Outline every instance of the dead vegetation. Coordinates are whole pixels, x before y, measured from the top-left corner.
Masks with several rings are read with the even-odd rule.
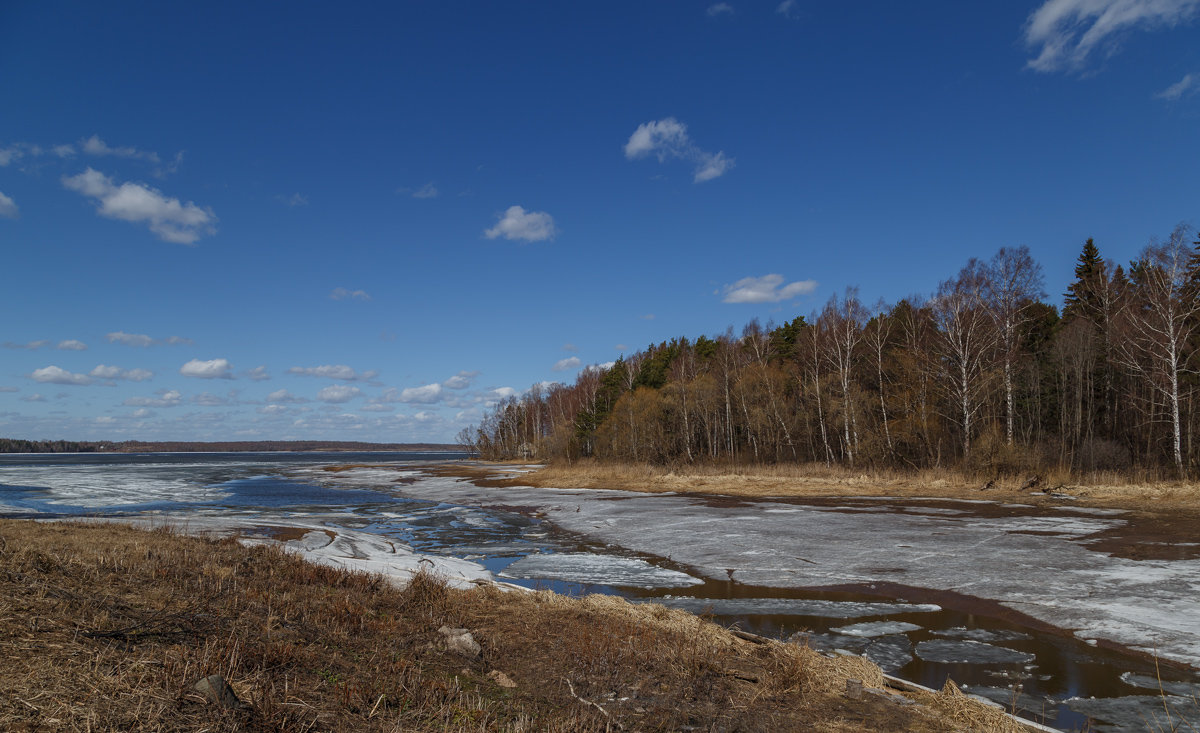
[[[489,587],[459,592],[424,574],[403,590],[376,576],[313,565],[281,551],[107,525],[76,525],[4,520],[0,530],[0,730],[493,731],[688,730],[942,731],[963,729],[962,709],[970,710],[970,730],[1016,730],[1015,724],[952,693],[929,696],[918,705],[901,705],[884,693],[847,698],[846,679],[859,679],[869,688],[883,686],[878,669],[858,658],[828,659],[806,648],[774,642],[752,643],[695,616],[653,605],[633,605],[613,597],[568,598],[549,593],[505,592]],[[192,686],[214,674],[226,679],[243,705],[214,705]],[[467,628],[483,649],[474,658],[448,650],[439,627]]]
[[[696,464],[676,467],[590,460],[554,463],[510,479],[497,479],[517,464],[478,462],[461,465],[445,472],[487,481],[494,485],[523,485],[550,488],[585,488],[630,490],[652,493],[672,492],[754,497],[891,496],[1018,500],[1027,503],[1062,500],[1064,494],[1086,505],[1141,509],[1150,505],[1162,509],[1176,507],[1193,509],[1200,504],[1200,484],[1178,481],[1167,481],[1112,472],[1095,472],[1079,476],[1064,471],[1041,474],[975,475],[947,469],[927,469],[914,471],[858,469],[820,464],[794,464],[737,466]]]

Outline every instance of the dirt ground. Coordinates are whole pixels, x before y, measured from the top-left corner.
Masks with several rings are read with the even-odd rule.
[[[905,701],[889,693],[846,696],[848,678],[877,689],[884,685],[878,669],[861,658],[827,658],[803,647],[736,635],[701,618],[655,605],[635,606],[607,595],[573,599],[549,593],[504,592],[488,586],[459,592],[424,574],[401,590],[379,576],[313,565],[273,547],[244,547],[232,540],[214,541],[116,526],[1,520],[0,536],[0,729],[13,730],[401,731],[799,730],[828,731],[1019,731],[1016,723],[970,701],[954,689]],[[228,681],[241,704],[222,708],[194,689],[196,681],[216,673]],[[481,647],[477,654],[452,651],[439,628],[466,628]]]

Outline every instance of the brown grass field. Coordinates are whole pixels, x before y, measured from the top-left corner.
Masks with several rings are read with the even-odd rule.
[[[1046,496],[1033,496],[1033,492],[1053,492],[1073,496],[1079,505],[1132,509],[1189,510],[1200,508],[1200,484],[1100,472],[1076,477],[1064,472],[1024,476],[974,476],[945,469],[918,471],[890,471],[858,470],[821,464],[742,466],[707,466],[698,464],[675,468],[645,464],[608,463],[584,459],[573,463],[553,463],[510,479],[496,478],[520,463],[468,462],[446,472],[469,476],[496,485],[523,485],[547,488],[580,488],[615,489],[657,493],[666,492],[712,494],[746,497],[799,497],[876,496],[988,499],[1036,504],[1060,503],[1064,500]]]
[[[0,731],[610,731],[614,730],[797,731],[1020,731],[1013,721],[972,702],[955,690],[915,695],[916,705],[886,693],[847,697],[847,678],[878,689],[884,685],[878,669],[861,658],[828,658],[804,647],[759,639],[748,640],[699,617],[655,605],[634,605],[614,597],[569,598],[546,592],[501,591],[491,586],[457,591],[426,575],[401,589],[381,577],[313,565],[273,547],[256,547],[107,524],[69,524],[0,519]],[[220,708],[192,689],[195,682],[215,673],[229,681],[245,708]],[[483,650],[471,659],[448,650],[438,629],[444,625],[469,629]],[[515,682],[515,688],[499,685],[497,670]]]

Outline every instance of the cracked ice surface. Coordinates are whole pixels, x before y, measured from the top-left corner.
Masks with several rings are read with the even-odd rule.
[[[814,587],[845,584],[868,584],[883,579],[918,587],[948,590],[999,602],[1055,626],[1075,629],[1081,638],[1104,638],[1192,664],[1200,657],[1200,605],[1194,601],[1200,584],[1200,560],[1130,560],[1091,551],[1077,540],[1126,523],[1119,517],[1048,509],[1041,517],[920,514],[908,512],[849,512],[797,502],[741,501],[734,507],[709,506],[702,498],[604,490],[565,490],[516,487],[489,489],[450,479],[426,479],[397,490],[411,497],[465,504],[534,506],[559,527],[637,552],[665,556],[708,578],[777,587]],[[978,502],[958,502],[967,510]]]
[[[700,584],[704,582],[685,573],[655,566],[641,559],[588,553],[548,553],[529,555],[511,564],[501,572],[501,576],[513,578],[561,580],[577,583],[649,588],[662,587],[682,587]]]

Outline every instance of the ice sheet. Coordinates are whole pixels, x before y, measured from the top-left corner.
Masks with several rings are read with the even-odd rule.
[[[919,642],[916,647],[916,653],[923,661],[940,663],[989,664],[1026,663],[1034,660],[1034,655],[1029,653],[976,641],[938,639]]]
[[[902,634],[912,631],[921,630],[921,626],[905,622],[889,621],[880,621],[878,622],[865,622],[831,629],[833,632],[849,636],[878,637],[896,634]]]
[[[653,565],[643,559],[586,553],[555,553],[530,555],[509,565],[500,574],[504,577],[530,579],[541,578],[579,583],[648,588],[661,587],[683,587],[701,584],[703,581],[685,573]]]

